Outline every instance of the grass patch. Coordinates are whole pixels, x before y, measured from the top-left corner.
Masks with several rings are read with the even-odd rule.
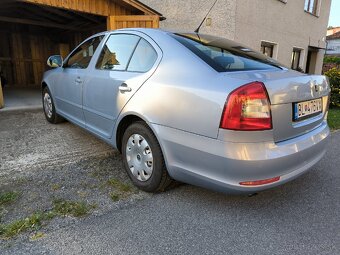
[[[42,238],[46,235],[45,234],[41,232],[38,232],[34,234],[30,237],[31,242],[32,241],[34,241]]]
[[[54,217],[55,216],[50,213],[35,213],[30,216],[24,219],[17,220],[12,222],[8,224],[1,224],[0,227],[0,238],[4,239],[8,239],[21,233],[22,232],[29,230],[37,230],[41,228],[43,221],[48,220]]]
[[[84,202],[79,202],[63,200],[60,199],[53,202],[53,210],[46,212],[39,212],[35,213],[24,219],[20,219],[7,224],[0,224],[0,239],[8,239],[13,237],[23,232],[28,231],[37,231],[42,227],[43,223],[52,219],[59,215],[62,216],[68,216],[81,217],[87,215],[91,209],[96,207],[93,205],[89,205]],[[43,237],[42,233],[38,232],[30,238],[33,240]]]
[[[66,201],[67,200],[58,199],[53,202],[53,212],[57,213],[63,216],[68,216],[81,217],[87,215],[91,209],[95,208],[94,207],[93,205],[89,205],[84,202]]]
[[[57,191],[61,189],[61,185],[59,184],[52,184],[51,187],[52,192],[53,191]]]
[[[130,192],[132,191],[132,187],[128,184],[122,182],[114,178],[112,178],[107,181],[107,185],[116,189],[121,192]]]
[[[330,110],[329,108],[328,119],[328,123],[331,129],[334,130],[340,129],[340,108],[331,108]]]
[[[3,205],[8,204],[13,202],[18,198],[19,194],[16,192],[10,191],[12,192],[8,192],[0,193],[0,206]]]
[[[115,193],[116,192],[112,192],[109,194],[112,201],[115,202],[119,200],[120,198],[119,194]]]

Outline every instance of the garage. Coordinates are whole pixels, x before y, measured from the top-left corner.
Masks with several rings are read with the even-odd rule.
[[[47,70],[46,60],[50,55],[59,54],[64,57],[78,44],[92,34],[102,31],[133,27],[159,28],[159,21],[163,19],[161,14],[149,7],[136,0],[37,0],[2,0],[0,4],[0,71],[3,94],[0,88],[0,106],[28,106],[40,100],[39,88],[43,73]]]

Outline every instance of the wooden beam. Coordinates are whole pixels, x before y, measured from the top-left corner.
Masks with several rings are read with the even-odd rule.
[[[61,19],[60,16],[52,14],[53,13],[49,12],[48,8],[42,8],[41,6],[37,6],[37,8],[29,8],[29,13],[30,11],[33,15],[34,13],[34,17],[41,17],[50,21],[50,22],[54,22],[56,23],[61,22],[59,21],[63,19]]]
[[[46,12],[50,13],[50,15],[57,15],[59,18],[59,20],[64,18],[69,19],[74,19],[75,17],[71,13],[67,12],[64,11],[57,8],[53,8],[46,6],[42,5],[38,6]]]
[[[146,14],[150,15],[154,15],[161,16],[161,14],[159,13],[147,6],[146,5],[134,0],[121,0],[124,2],[131,6],[132,6],[137,9],[145,13]]]
[[[79,28],[75,28],[71,26],[63,25],[55,23],[49,22],[44,22],[27,19],[16,18],[6,17],[0,16],[0,21],[12,23],[16,23],[23,24],[40,26],[45,27],[57,28],[67,30],[72,30],[79,31]]]
[[[35,4],[42,5],[59,8],[69,10],[77,11],[102,16],[108,16],[109,14],[108,5],[108,1],[111,1],[109,0],[76,0],[78,1],[70,0],[59,1],[43,0],[19,0],[22,2],[30,3]]]
[[[117,13],[112,13],[111,6],[118,4],[121,8],[123,4],[119,4],[119,1],[111,0],[65,0],[61,1],[51,0],[16,0],[19,1],[34,4],[42,5],[59,8],[86,13],[102,16],[106,17]],[[155,15],[160,17],[162,15],[146,5],[134,0],[119,0],[122,2],[148,15]]]
[[[86,14],[79,12],[72,11],[72,13],[76,14],[76,15],[81,17],[82,18],[88,20],[86,21],[91,21],[96,23],[99,24],[104,23],[102,22],[96,18],[91,16],[90,14]]]
[[[112,30],[116,30],[116,22],[115,18],[118,16],[108,16],[107,19],[107,29],[108,31]]]
[[[107,29],[110,30],[115,30],[121,28],[127,28],[132,26],[135,27],[144,27],[155,28],[159,28],[159,16],[157,15],[126,15],[124,16],[109,16],[107,19]],[[149,24],[148,26],[146,25]]]

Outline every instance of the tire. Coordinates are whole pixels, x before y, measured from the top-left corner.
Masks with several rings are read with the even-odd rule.
[[[126,171],[134,185],[140,189],[147,192],[153,192],[153,193],[165,191],[173,181],[170,177],[167,172],[163,155],[159,144],[155,136],[149,127],[141,120],[130,125],[125,132],[122,139],[122,148],[123,164]]]
[[[43,89],[42,95],[42,99],[44,114],[48,122],[53,123],[51,124],[56,124],[64,121],[64,119],[56,113],[55,107],[52,96],[47,86]]]

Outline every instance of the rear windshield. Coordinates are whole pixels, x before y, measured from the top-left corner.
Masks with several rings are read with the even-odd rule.
[[[173,38],[174,38],[190,50],[218,72],[246,71],[253,70],[259,70],[282,69],[280,64],[274,60],[252,50],[228,40],[216,37],[193,34],[171,34]]]

